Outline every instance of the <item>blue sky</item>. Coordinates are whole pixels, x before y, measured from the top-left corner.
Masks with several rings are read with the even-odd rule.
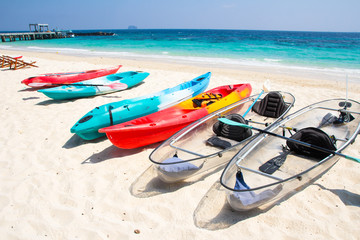
[[[148,29],[154,28],[159,29],[168,28],[179,29],[183,28],[192,29],[238,29],[261,30],[284,30],[307,31],[333,31],[360,32],[360,0],[246,0],[100,0],[30,0],[2,1],[0,8],[0,31],[13,31],[28,30],[28,23],[48,23],[51,29],[56,28],[67,30],[86,29],[125,29],[130,25],[135,25],[139,28]]]

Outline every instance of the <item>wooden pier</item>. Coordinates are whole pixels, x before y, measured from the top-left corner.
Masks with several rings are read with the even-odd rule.
[[[0,33],[0,37],[2,42],[6,42],[7,41],[11,42],[15,41],[32,40],[44,39],[48,39],[65,38],[66,36],[59,32],[25,32],[21,33]]]
[[[18,41],[27,40],[48,39],[60,38],[64,38],[67,36],[61,32],[51,31],[49,31],[49,27],[48,24],[41,24],[37,23],[35,24],[29,24],[29,32],[11,33],[0,33],[0,37],[2,42],[10,41],[11,42],[18,40]]]

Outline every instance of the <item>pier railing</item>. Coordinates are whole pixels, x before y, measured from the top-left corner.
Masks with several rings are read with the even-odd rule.
[[[46,39],[63,38],[67,37],[65,35],[59,32],[24,32],[22,33],[0,33],[0,37],[2,42],[11,41],[9,42],[16,41],[29,40]]]

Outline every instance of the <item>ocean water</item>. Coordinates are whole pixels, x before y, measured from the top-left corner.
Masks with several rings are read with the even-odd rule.
[[[27,51],[56,52],[65,54],[113,57],[140,58],[192,63],[206,65],[254,67],[263,68],[280,67],[289,69],[314,70],[341,75],[349,75],[360,80],[360,33],[307,32],[277,31],[227,30],[182,30],[178,29],[166,30],[102,30],[72,31],[75,32],[91,32],[98,31],[115,33],[115,36],[78,36],[74,38],[28,41],[21,41],[0,43],[0,49],[23,49]]]

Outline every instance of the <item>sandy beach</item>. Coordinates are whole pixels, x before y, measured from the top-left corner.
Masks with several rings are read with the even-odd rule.
[[[0,169],[0,239],[198,239],[359,239],[360,233],[360,164],[343,158],[321,178],[313,184],[265,212],[254,211],[242,213],[232,211],[223,198],[210,199],[211,191],[217,188],[221,170],[196,180],[173,184],[162,184],[151,175],[149,155],[158,144],[131,150],[116,149],[106,137],[92,141],[86,141],[69,132],[76,121],[93,108],[111,102],[156,92],[194,78],[207,72],[213,72],[208,89],[227,84],[251,83],[254,94],[260,92],[265,79],[271,79],[271,89],[293,93],[296,99],[295,105],[291,112],[321,100],[346,97],[345,77],[338,80],[322,75],[314,77],[307,73],[273,71],[260,71],[210,66],[129,59],[71,56],[52,53],[1,51],[0,55],[23,56],[24,61],[36,61],[38,68],[28,68],[17,70],[0,69],[1,102]],[[98,69],[123,64],[119,71],[141,70],[151,74],[141,85],[131,89],[101,96],[64,101],[54,101],[20,83],[23,79],[45,73],[64,72]],[[348,97],[357,101],[360,97],[360,82],[349,81]],[[360,138],[343,152],[354,157],[360,157]]]

